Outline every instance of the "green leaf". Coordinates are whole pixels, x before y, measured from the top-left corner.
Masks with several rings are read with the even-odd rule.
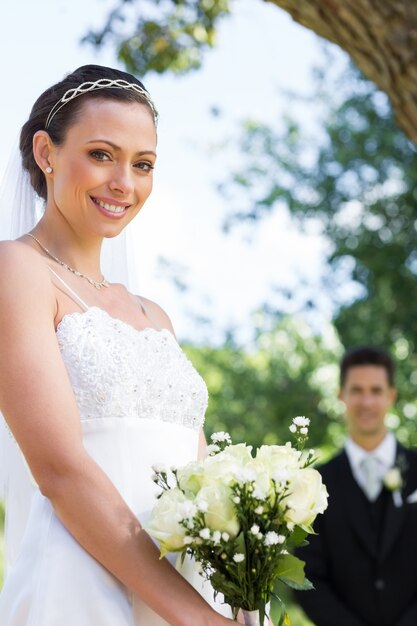
[[[289,619],[284,602],[278,596],[274,594],[271,600],[271,608],[269,616],[273,626],[289,626],[290,622]]]
[[[285,606],[281,599],[276,595],[274,594],[271,599],[271,606],[269,614],[270,619],[274,626],[276,626],[283,623],[283,617],[285,614]]]
[[[291,554],[280,557],[277,568],[275,571],[276,576],[280,578],[285,578],[290,580],[300,585],[303,585],[305,580],[305,575],[304,570],[305,562]]]
[[[290,542],[292,546],[297,547],[304,545],[305,545],[305,541],[308,534],[308,532],[303,528],[297,525],[294,529],[293,533],[291,535]]]
[[[314,587],[310,580],[308,580],[305,576],[304,581],[302,584],[300,584],[289,578],[285,577],[279,577],[279,580],[291,588],[296,590],[305,591],[312,590],[315,588]]]

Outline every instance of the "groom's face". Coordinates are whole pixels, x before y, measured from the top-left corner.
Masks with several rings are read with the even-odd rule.
[[[346,409],[346,416],[349,433],[355,439],[382,435],[385,431],[384,417],[395,400],[396,392],[394,388],[390,386],[386,369],[376,365],[351,366],[347,371],[345,381],[340,393],[340,399],[344,402]]]

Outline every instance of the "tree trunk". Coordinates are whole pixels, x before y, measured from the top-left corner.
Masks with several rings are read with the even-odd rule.
[[[413,141],[417,144],[417,0],[266,0],[285,10],[299,23],[338,45],[348,53],[367,77],[377,84],[390,98],[394,109],[398,124]]]

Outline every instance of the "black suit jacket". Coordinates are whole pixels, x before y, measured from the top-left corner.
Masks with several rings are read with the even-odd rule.
[[[397,444],[397,456],[405,459],[405,484],[402,491],[403,505],[396,508],[391,494],[387,492],[380,497],[385,497],[385,509],[379,542],[372,528],[368,501],[353,477],[346,453],[341,453],[319,469],[329,492],[329,506],[325,513],[316,519],[315,528],[317,535],[309,537],[309,545],[297,551],[297,555],[306,561],[306,573],[316,590],[296,593],[296,599],[316,626],[417,626],[417,503],[411,504],[406,502],[407,496],[417,489],[417,454]]]

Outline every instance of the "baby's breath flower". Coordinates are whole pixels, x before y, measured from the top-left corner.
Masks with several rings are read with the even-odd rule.
[[[184,501],[179,507],[179,512],[183,519],[193,519],[197,512],[197,508],[194,503],[189,500]]]
[[[297,426],[295,424],[291,424],[289,427],[290,432],[294,434],[297,430]]]
[[[265,534],[264,542],[266,546],[270,546],[284,543],[285,541],[285,537],[284,535],[280,535],[274,531],[270,531]]]
[[[233,497],[233,501],[235,504],[239,504],[241,500],[239,496],[235,496]]]
[[[245,558],[244,554],[240,553],[236,553],[233,555],[233,559],[236,563],[240,563],[244,561],[245,559]]]
[[[310,424],[310,419],[304,416],[298,416],[293,419],[293,424],[294,424],[298,427],[308,427]]]
[[[300,433],[303,435],[308,435],[308,429],[307,427],[303,427],[301,428],[300,429]]]
[[[211,439],[214,443],[219,442],[224,442],[231,443],[231,438],[230,436],[227,432],[221,431],[214,433],[211,435]]]
[[[200,530],[199,535],[202,539],[207,540],[209,540],[211,535],[210,530],[207,528],[203,528],[205,529]]]
[[[257,535],[259,533],[260,529],[258,525],[256,524],[255,524],[251,527],[250,531],[252,534]]]
[[[260,505],[255,508],[255,513],[259,515],[261,515],[263,512],[264,511],[263,506]]]
[[[214,531],[212,536],[212,540],[214,544],[218,544],[220,541],[222,536],[220,531],[216,530],[217,531]]]
[[[216,444],[211,444],[207,446],[206,451],[207,456],[213,455],[214,454],[220,451],[220,447]]]
[[[152,465],[152,470],[156,473],[167,473],[167,469],[165,465],[161,464],[156,464]]]
[[[221,535],[222,539],[226,542],[229,541],[230,537],[228,533],[227,532],[223,532]]]
[[[205,500],[201,500],[197,502],[197,508],[202,512],[206,512],[208,509],[208,504]]]

